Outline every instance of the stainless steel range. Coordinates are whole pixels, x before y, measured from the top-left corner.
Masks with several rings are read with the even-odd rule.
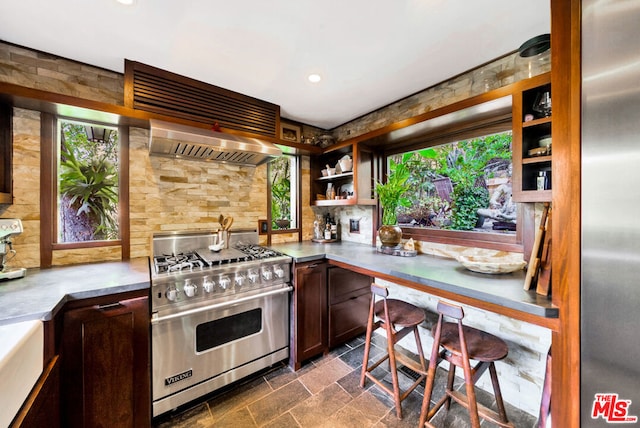
[[[229,247],[216,252],[209,249],[216,239],[216,233],[170,233],[153,236],[154,268],[151,287],[152,381],[153,416],[157,416],[239,379],[289,357],[289,307],[291,258],[269,249],[257,245],[258,235],[256,230],[230,232]]]

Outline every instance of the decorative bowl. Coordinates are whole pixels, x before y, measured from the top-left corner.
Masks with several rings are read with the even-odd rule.
[[[524,260],[513,257],[499,257],[495,256],[469,255],[467,256],[461,255],[456,258],[463,266],[469,270],[476,272],[490,274],[504,274],[514,272],[522,269],[526,266],[526,262]]]
[[[542,138],[538,142],[541,147],[548,147],[550,146],[552,142],[552,138],[549,136]]]

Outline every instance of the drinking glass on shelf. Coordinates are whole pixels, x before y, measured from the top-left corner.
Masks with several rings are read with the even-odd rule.
[[[545,91],[537,94],[532,108],[534,112],[538,113],[542,117],[549,117],[551,114],[552,103],[551,102],[551,96],[549,91]]]

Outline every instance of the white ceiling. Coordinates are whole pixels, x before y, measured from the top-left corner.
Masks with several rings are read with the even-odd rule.
[[[549,0],[186,0],[135,0],[134,6],[124,6],[113,0],[0,0],[0,40],[6,41],[119,72],[124,72],[124,58],[137,61],[280,105],[282,117],[329,129],[517,49],[521,43],[536,35],[550,32]],[[313,85],[306,79],[309,73],[321,73],[322,82]]]

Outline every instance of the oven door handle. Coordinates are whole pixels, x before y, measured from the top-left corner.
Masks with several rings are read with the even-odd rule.
[[[293,290],[293,286],[288,286],[288,287],[270,291],[255,295],[243,297],[226,302],[218,303],[203,307],[196,308],[160,317],[155,314],[152,314],[151,324],[157,324],[169,320],[216,309],[232,306],[249,301],[261,298],[284,293],[288,293]]]

